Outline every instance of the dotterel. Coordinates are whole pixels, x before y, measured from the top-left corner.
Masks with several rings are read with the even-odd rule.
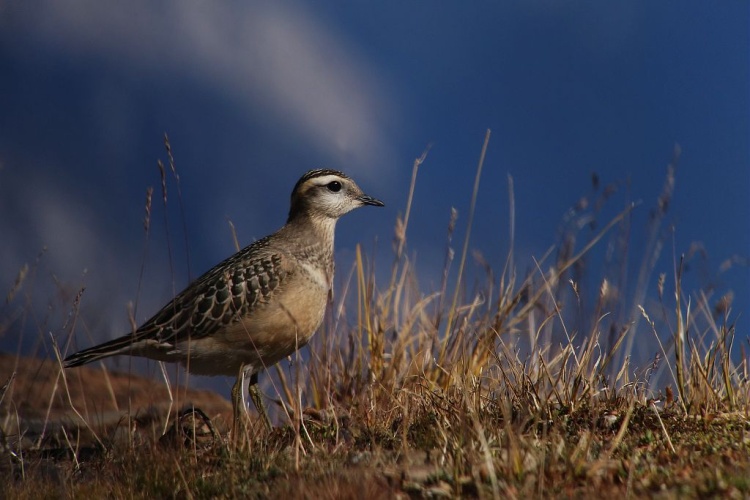
[[[64,366],[70,368],[115,355],[130,355],[183,364],[190,372],[198,374],[238,376],[232,390],[234,432],[244,411],[242,400],[243,379],[248,376],[250,397],[267,425],[271,426],[257,384],[259,372],[271,366],[306,344],[322,323],[334,274],[334,231],[337,220],[346,213],[364,205],[383,206],[382,202],[365,194],[350,177],[336,170],[320,169],[307,172],[295,185],[291,197],[291,206],[286,224],[276,232],[249,245],[203,274],[133,333],[76,353],[65,359]]]

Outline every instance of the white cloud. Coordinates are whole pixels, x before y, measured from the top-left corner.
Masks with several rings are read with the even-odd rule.
[[[73,0],[64,2],[38,0],[11,4],[0,18],[0,38],[9,47],[33,41],[72,59],[98,58],[106,62],[132,68],[134,72],[159,77],[191,78],[213,88],[216,93],[235,100],[252,114],[272,117],[286,128],[304,137],[335,160],[355,159],[361,162],[387,158],[389,148],[383,132],[393,114],[382,72],[366,64],[351,42],[320,22],[302,5],[283,4],[279,2],[209,2],[197,0],[102,2],[95,0]],[[358,178],[367,177],[367,172],[357,172]]]

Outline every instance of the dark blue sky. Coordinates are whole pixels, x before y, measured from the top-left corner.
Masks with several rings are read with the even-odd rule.
[[[408,242],[428,292],[440,276],[450,207],[459,209],[459,235],[465,226],[475,169],[486,128],[493,130],[480,191],[472,242],[499,271],[507,252],[507,175],[515,179],[517,257],[525,266],[555,242],[565,212],[590,190],[592,171],[605,183],[620,182],[620,191],[608,214],[616,214],[628,200],[643,200],[633,215],[631,256],[636,270],[649,214],[656,202],[675,144],[683,149],[667,223],[675,223],[674,250],[679,255],[700,241],[709,257],[693,264],[690,285],[717,284],[716,297],[733,288],[740,336],[745,339],[750,311],[750,272],[745,261],[750,253],[750,75],[749,7],[747,2],[558,2],[543,0],[508,2],[319,2],[314,9],[301,2],[134,2],[110,4],[88,0],[57,2],[49,1],[4,2],[0,12],[0,283],[9,289],[19,268],[48,246],[35,280],[35,298],[42,307],[60,300],[60,314],[68,313],[54,280],[74,288],[85,283],[83,330],[99,341],[127,331],[126,302],[135,299],[143,253],[143,203],[146,187],[153,185],[160,203],[157,158],[163,158],[162,133],[169,132],[181,178],[193,278],[233,251],[227,218],[234,222],[242,245],[271,232],[284,222],[290,189],[304,170],[324,166],[347,171],[371,194],[387,202],[386,210],[361,210],[340,222],[337,238],[339,269],[348,269],[356,242],[373,243],[387,256],[396,214],[403,211],[413,162],[429,142],[433,146],[419,176]],[[158,207],[146,265],[147,283],[140,292],[139,321],[156,311],[173,293],[162,211]],[[179,212],[173,191],[169,201],[176,288],[187,283]],[[668,239],[649,286],[653,289],[659,272],[672,276],[672,241]],[[40,311],[35,321],[51,331],[62,326]],[[734,256],[736,264],[720,275],[720,263]],[[7,332],[0,345],[11,345]]]

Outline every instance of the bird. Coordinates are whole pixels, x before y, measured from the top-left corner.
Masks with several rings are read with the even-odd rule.
[[[306,345],[322,323],[331,291],[334,273],[334,235],[336,223],[341,216],[362,206],[384,207],[383,202],[364,193],[353,179],[338,170],[317,169],[306,172],[293,187],[287,221],[279,230],[245,247],[218,264],[193,281],[152,317],[132,332],[96,346],[75,353],[64,359],[64,368],[71,368],[116,355],[129,355],[182,364],[191,374],[237,376],[231,391],[233,411],[233,433],[237,433],[239,420],[246,414],[243,398],[244,378],[249,377],[248,392],[266,427],[272,427],[257,385],[259,373]]]

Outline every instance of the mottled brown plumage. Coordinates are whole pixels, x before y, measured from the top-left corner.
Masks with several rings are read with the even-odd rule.
[[[288,222],[275,233],[251,244],[217,265],[197,279],[133,333],[74,354],[65,360],[65,367],[74,367],[110,356],[124,354],[184,364],[192,373],[211,375],[238,375],[238,380],[232,392],[236,420],[241,402],[241,379],[250,375],[251,395],[258,409],[267,420],[255,385],[258,373],[306,344],[322,322],[333,277],[333,248],[335,224],[340,216],[363,205],[383,206],[382,202],[364,194],[349,176],[333,170],[313,170],[306,173],[293,188]]]

